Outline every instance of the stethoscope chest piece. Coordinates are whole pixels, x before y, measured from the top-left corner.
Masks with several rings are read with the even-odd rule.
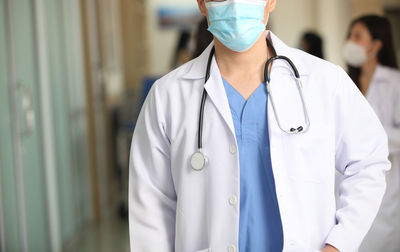
[[[191,164],[192,169],[198,171],[203,170],[207,162],[207,160],[204,154],[199,150],[192,154],[190,162]]]

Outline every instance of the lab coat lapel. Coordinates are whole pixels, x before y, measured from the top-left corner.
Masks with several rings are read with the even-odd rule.
[[[233,135],[235,137],[233,122],[229,105],[228,99],[222,82],[222,78],[216,61],[214,56],[210,70],[210,79],[203,85],[207,92],[207,97],[206,106],[208,106],[207,103],[210,102],[214,105],[218,112],[221,116]],[[211,42],[207,48],[203,52],[200,56],[194,59],[193,63],[188,71],[184,76],[185,79],[204,79],[209,56],[210,52],[214,45],[214,42]],[[205,119],[207,116],[205,114]]]
[[[227,96],[222,82],[222,78],[216,61],[214,56],[212,62],[210,74],[210,77],[204,86],[207,92],[208,97],[214,105],[222,117],[229,128],[233,136],[235,136],[234,126],[232,117]]]

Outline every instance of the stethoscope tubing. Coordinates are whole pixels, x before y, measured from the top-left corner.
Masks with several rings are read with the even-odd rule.
[[[296,67],[292,61],[287,57],[282,55],[278,55],[268,59],[265,65],[264,74],[264,81],[266,84],[267,91],[270,97],[273,110],[278,125],[280,129],[290,135],[304,133],[308,131],[310,124],[309,116],[307,107],[302,90],[303,87],[301,82],[300,75]],[[287,130],[283,129],[277,111],[272,93],[270,81],[269,65],[275,60],[279,60],[278,59],[286,61],[291,67],[293,71],[296,80],[296,84],[301,98],[305,120],[305,126],[301,126]],[[207,97],[207,91],[203,86],[203,90],[199,113],[197,146],[198,150],[194,153],[193,153],[190,161],[193,169],[198,171],[203,169],[208,161],[203,151],[203,146],[202,139],[204,115],[205,102]],[[210,77],[212,61],[215,53],[215,47],[213,47],[210,52],[207,63],[204,85],[206,84]],[[267,39],[267,43],[270,44],[269,42]]]

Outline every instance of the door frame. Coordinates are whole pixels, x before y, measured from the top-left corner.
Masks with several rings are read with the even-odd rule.
[[[57,164],[56,160],[54,130],[52,114],[51,91],[51,87],[49,77],[49,66],[47,50],[46,13],[44,0],[33,0],[33,14],[35,34],[36,58],[38,65],[37,69],[38,73],[37,81],[38,85],[40,101],[40,110],[41,132],[43,151],[43,158],[44,172],[46,184],[46,200],[48,215],[48,225],[51,251],[57,252],[61,251],[62,246],[60,229],[60,225],[58,197],[58,193]]]
[[[14,115],[11,120],[12,126],[12,138],[14,139],[13,150],[13,156],[15,163],[17,196],[19,221],[19,225],[21,238],[22,248],[24,252],[28,252],[27,223],[26,218],[25,193],[22,162],[22,148],[20,140],[20,126],[19,113],[17,105],[18,100],[17,98],[18,84],[16,78],[15,60],[14,49],[14,43],[12,15],[12,0],[5,0],[5,10],[6,34],[8,45],[8,50],[7,59],[9,67],[8,69],[9,73],[9,89],[11,114]]]

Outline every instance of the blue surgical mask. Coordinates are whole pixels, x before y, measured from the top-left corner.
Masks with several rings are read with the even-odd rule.
[[[263,23],[264,17],[264,10],[267,0],[226,0],[224,1],[216,1],[206,2],[206,7],[208,11],[208,16],[210,24],[208,30],[224,45],[234,51],[239,52],[244,52],[253,46],[266,28],[266,24]]]

